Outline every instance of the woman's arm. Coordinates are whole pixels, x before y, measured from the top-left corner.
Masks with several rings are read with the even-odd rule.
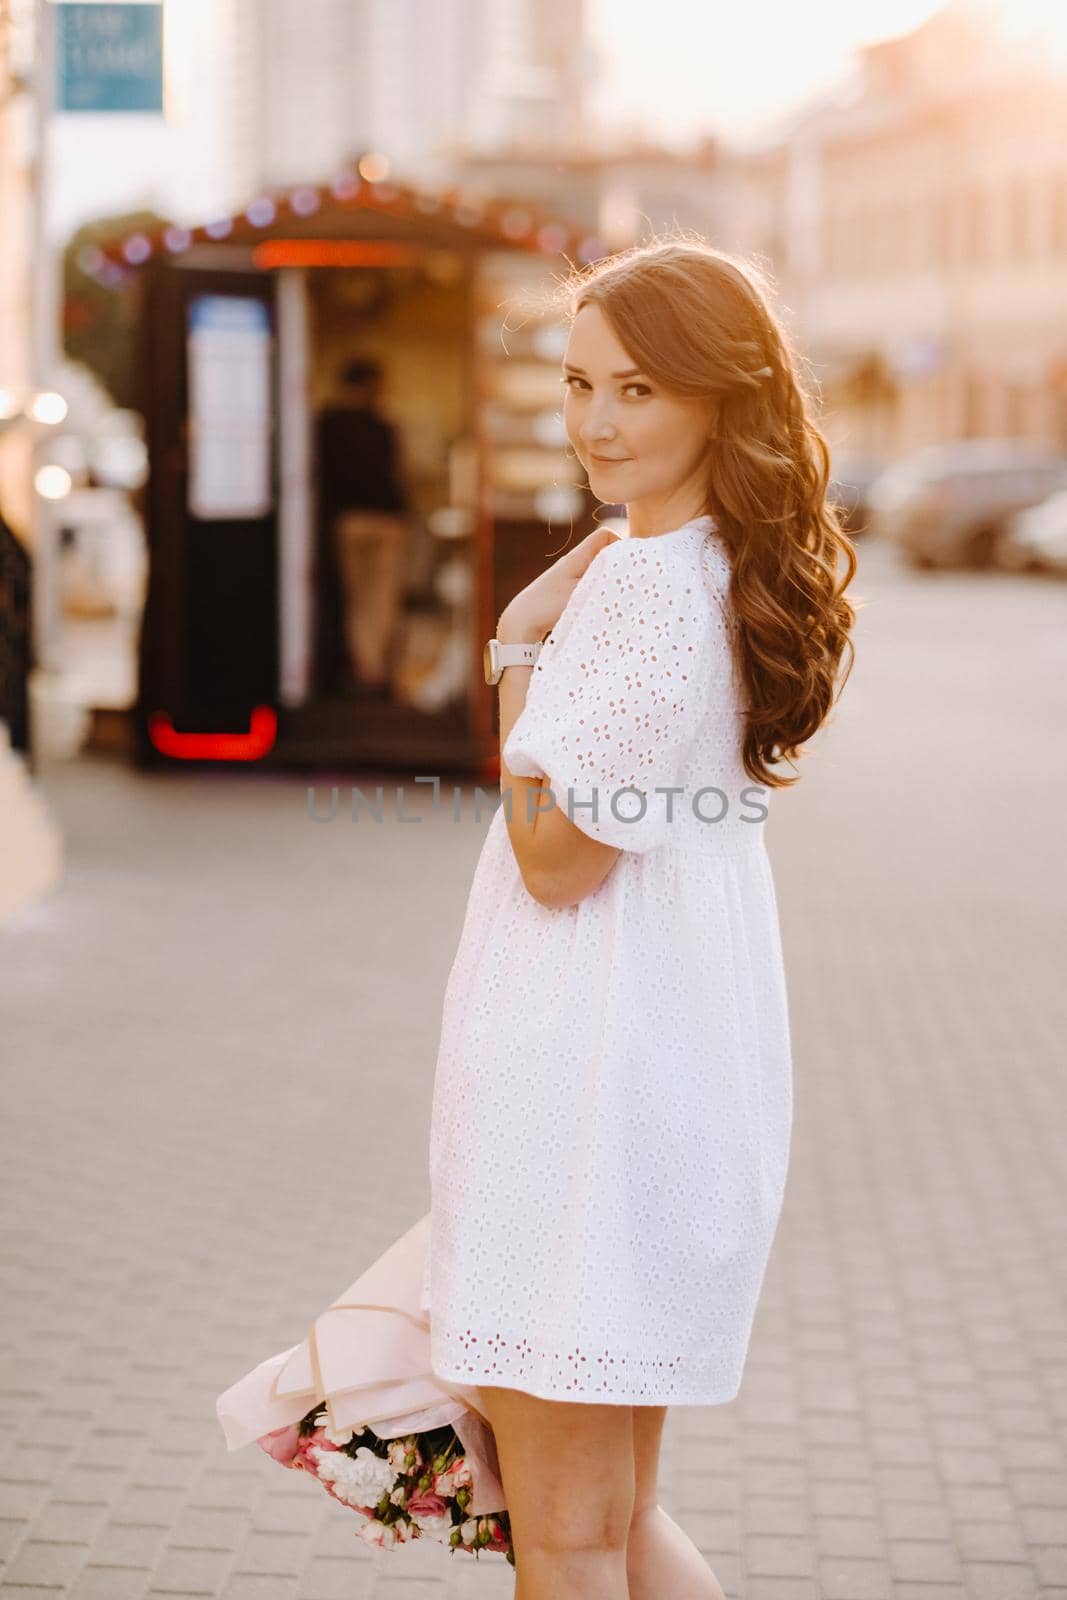
[[[548,778],[533,779],[512,774],[504,762],[503,747],[524,705],[533,665],[506,666],[498,683],[500,718],[500,783],[510,841],[526,889],[541,904],[552,909],[576,904],[597,888],[611,870],[622,850],[594,840],[567,817],[567,794],[557,795],[553,807]],[[497,637],[503,642],[539,642],[542,635],[531,622],[524,622],[521,611],[508,606],[499,619]],[[511,794],[510,815],[508,809],[508,790]]]

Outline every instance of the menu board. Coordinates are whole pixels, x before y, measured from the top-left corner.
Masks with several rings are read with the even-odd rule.
[[[271,459],[272,417],[272,335],[268,307],[255,296],[204,293],[191,298],[188,309],[187,350],[189,433],[188,511],[201,520],[247,520],[265,516],[273,506]]]

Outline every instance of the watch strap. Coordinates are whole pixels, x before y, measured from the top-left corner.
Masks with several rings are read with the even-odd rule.
[[[513,665],[535,665],[542,648],[542,642],[502,642],[497,639],[495,653],[498,665],[502,668]]]

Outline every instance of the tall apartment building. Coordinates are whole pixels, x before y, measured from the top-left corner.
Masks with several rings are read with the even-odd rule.
[[[326,176],[354,153],[367,148],[384,152],[403,176],[445,179],[464,151],[496,152],[535,144],[563,149],[582,131],[582,82],[587,70],[581,0],[567,9],[536,0],[327,0],[232,0],[240,48],[232,72],[239,166],[249,188]]]

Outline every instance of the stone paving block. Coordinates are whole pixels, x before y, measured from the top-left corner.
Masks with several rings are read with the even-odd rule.
[[[849,1479],[853,1481],[861,1481],[872,1476],[872,1459],[867,1449],[852,1448],[835,1444],[826,1445],[811,1443],[808,1448],[806,1477],[816,1480]],[[797,1485],[802,1479],[799,1474],[792,1480]]]
[[[98,1565],[140,1568],[150,1572],[161,1555],[168,1536],[168,1528],[118,1523],[108,1521],[91,1544],[91,1560]]]
[[[264,1481],[259,1474],[248,1471],[221,1471],[216,1468],[209,1467],[203,1471],[198,1482],[195,1497],[197,1505],[209,1506],[214,1505],[225,1509],[240,1510],[252,1514],[262,1501],[265,1493]]]
[[[856,1483],[846,1481],[826,1480],[812,1484],[811,1501],[815,1513],[830,1516],[874,1517],[879,1501],[873,1485],[864,1482]]]
[[[839,1517],[817,1516],[814,1520],[814,1538],[816,1546],[822,1555],[833,1557],[839,1556],[872,1559],[884,1559],[883,1539],[879,1523],[872,1519],[849,1516]]]
[[[741,1503],[742,1493],[738,1478],[724,1473],[695,1472],[690,1470],[687,1460],[686,1469],[679,1487],[677,1506],[679,1515],[708,1512],[736,1511]]]
[[[955,1527],[955,1543],[961,1557],[968,1561],[1022,1562],[1027,1559],[1026,1543],[1021,1527],[1009,1522],[973,1522],[959,1521]]]
[[[82,1572],[69,1592],[71,1600],[142,1600],[148,1591],[149,1574],[146,1570],[89,1565]]]
[[[314,1534],[321,1525],[329,1509],[324,1499],[321,1505],[315,1499],[312,1492],[304,1496],[266,1494],[250,1515],[250,1526],[257,1531]]]
[[[1014,1469],[1008,1476],[1016,1503],[1021,1507],[1067,1509],[1067,1474],[1044,1471],[1033,1471]]]
[[[962,1576],[960,1560],[954,1545],[946,1541],[893,1539],[889,1543],[889,1565],[894,1579],[934,1582],[959,1582]]]
[[[217,1596],[234,1565],[234,1557],[231,1552],[167,1548],[157,1562],[151,1573],[150,1591],[154,1593],[168,1593]]]
[[[20,1438],[6,1450],[0,1464],[0,1480],[24,1485],[28,1488],[55,1490],[61,1468],[55,1450]]]
[[[877,1491],[883,1500],[895,1499],[901,1502],[916,1502],[927,1504],[940,1498],[943,1493],[943,1481],[935,1468],[920,1465],[908,1466],[880,1464],[874,1470],[874,1479]]]
[[[239,1572],[230,1576],[220,1593],[220,1600],[284,1600],[296,1592],[290,1579],[279,1580],[275,1575],[243,1573]],[[349,1596],[353,1595],[356,1591],[349,1589]]]
[[[327,1514],[319,1528],[315,1546],[316,1553],[335,1558],[373,1560],[378,1559],[372,1547],[365,1544],[358,1536],[358,1519],[354,1512],[345,1509],[333,1502],[327,1502]],[[390,1552],[382,1552],[382,1557]]]
[[[966,1562],[963,1568],[963,1589],[969,1600],[1034,1600],[1037,1593],[1037,1577],[1032,1567],[994,1563],[978,1563]]]
[[[802,1462],[762,1460],[745,1462],[740,1473],[743,1492],[746,1496],[753,1494],[769,1495],[800,1496],[807,1491],[807,1473]]]
[[[297,1578],[305,1566],[309,1553],[309,1541],[304,1535],[261,1532],[251,1532],[242,1542],[238,1549],[234,1572],[245,1574],[273,1574],[280,1578],[285,1577]]]
[[[821,1559],[817,1576],[821,1586],[821,1600],[891,1600],[892,1586],[888,1567],[882,1562],[835,1557]]]
[[[968,1385],[951,1386],[946,1384],[928,1391],[923,1396],[923,1406],[926,1413],[931,1419],[932,1429],[936,1419],[959,1419],[963,1421],[972,1420],[980,1414],[987,1401],[976,1386]]]
[[[804,1429],[807,1440],[817,1444],[861,1450],[865,1449],[865,1423],[863,1418],[852,1414],[808,1411],[804,1418]]]
[[[176,1498],[175,1491],[168,1487],[151,1488],[135,1483],[126,1487],[116,1498],[111,1507],[112,1521],[138,1525],[168,1527],[175,1514]]]
[[[452,1561],[447,1568],[443,1592],[448,1600],[512,1600],[515,1587],[515,1571],[502,1560],[491,1567],[471,1562],[461,1565],[459,1561]],[[384,1582],[376,1593],[376,1600],[383,1594],[390,1600],[394,1597],[399,1600],[402,1593],[395,1585],[386,1590]]]
[[[0,1517],[15,1519],[31,1519],[43,1513],[52,1496],[48,1485],[41,1483],[31,1483],[15,1478],[0,1479]]]
[[[766,1576],[750,1576],[746,1583],[744,1591],[745,1600],[821,1600],[813,1579],[807,1578],[782,1578]]]
[[[27,1521],[20,1519],[0,1519],[0,1564],[9,1563],[17,1550],[27,1537],[30,1525]]]
[[[1036,1403],[1032,1405],[1015,1404],[1007,1405],[989,1405],[990,1425],[997,1435],[1031,1436],[1045,1438],[1051,1435],[1053,1421],[1048,1412]]]
[[[933,1462],[934,1450],[924,1433],[905,1431],[893,1431],[871,1428],[869,1432],[870,1438],[870,1452],[877,1463],[928,1467]]]
[[[319,1554],[311,1560],[302,1575],[296,1593],[299,1600],[351,1600],[355,1597],[369,1597],[373,1594],[375,1574],[370,1559],[358,1563],[354,1558],[332,1557]],[[228,1594],[225,1600],[232,1600]]]
[[[78,1466],[72,1462],[63,1465],[57,1473],[52,1489],[52,1497],[62,1500],[90,1500],[110,1508],[114,1506],[121,1497],[130,1482],[130,1473],[123,1467],[100,1467]]]
[[[752,1495],[746,1500],[744,1510],[744,1521],[749,1533],[777,1533],[791,1535],[805,1535],[810,1531],[811,1521],[806,1500],[801,1497]]]
[[[764,1534],[750,1536],[745,1540],[744,1563],[747,1573],[751,1575],[789,1577],[813,1577],[816,1559],[810,1541],[804,1538]]]
[[[959,1520],[975,1520],[1013,1522],[1020,1514],[1010,1491],[1006,1488],[972,1485],[957,1486],[946,1485],[944,1495],[945,1503],[951,1515]]]
[[[1055,1439],[1032,1436],[1005,1436],[1000,1441],[999,1452],[1009,1472],[1020,1470],[1046,1471],[1066,1477],[1063,1449]]]
[[[245,1511],[216,1507],[186,1506],[178,1511],[168,1523],[164,1524],[175,1547],[198,1547],[210,1549],[238,1549],[256,1525]],[[274,1527],[263,1531],[279,1533],[309,1531],[298,1528]]]
[[[71,1501],[53,1497],[34,1520],[34,1537],[57,1542],[76,1541],[91,1544],[108,1520],[108,1507],[95,1501]]]
[[[1041,1583],[1047,1586],[1057,1585],[1067,1587],[1067,1544],[1035,1546],[1032,1553],[1034,1565]]]
[[[18,1585],[46,1587],[68,1587],[85,1565],[90,1549],[85,1543],[58,1544],[30,1537],[22,1542],[4,1576],[6,1582]]]
[[[1056,1545],[1064,1542],[1064,1532],[1065,1520],[1058,1510],[1028,1507],[1023,1507],[1019,1517],[1019,1527],[1024,1538],[1033,1545]]]

